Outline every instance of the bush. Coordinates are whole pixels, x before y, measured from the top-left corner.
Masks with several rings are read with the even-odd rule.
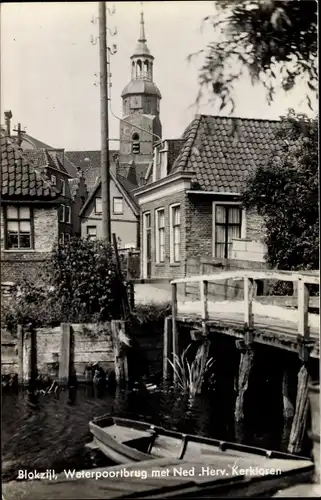
[[[98,322],[121,318],[121,287],[116,274],[115,257],[111,246],[102,241],[93,241],[75,238],[63,245],[57,245],[53,250],[45,272],[44,281],[47,285],[46,288],[37,287],[28,282],[20,283],[10,304],[4,314],[3,322],[9,329],[14,330],[17,324],[31,324],[35,327],[56,325],[62,322]]]
[[[132,321],[140,324],[155,323],[164,321],[165,317],[171,315],[172,310],[171,307],[171,303],[167,302],[161,303],[151,303],[149,304],[140,304],[136,306],[134,311]]]

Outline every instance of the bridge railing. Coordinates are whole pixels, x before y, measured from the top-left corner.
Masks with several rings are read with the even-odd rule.
[[[241,270],[239,271],[228,271],[207,275],[197,275],[189,277],[175,279],[171,281],[172,295],[172,324],[173,352],[177,354],[177,333],[178,301],[177,287],[179,284],[194,283],[199,283],[200,289],[201,314],[202,326],[204,334],[206,333],[206,323],[209,318],[208,301],[208,285],[210,282],[230,279],[233,280],[243,280],[244,284],[244,327],[251,330],[254,326],[253,305],[253,300],[256,295],[256,280],[276,280],[297,283],[297,296],[298,318],[297,331],[306,341],[309,337],[308,311],[310,293],[309,295],[308,284],[320,285],[320,280],[319,271],[306,272],[280,271],[259,271]]]

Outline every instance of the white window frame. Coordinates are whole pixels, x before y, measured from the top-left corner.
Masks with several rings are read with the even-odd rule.
[[[215,242],[216,226],[216,205],[225,206],[237,206],[242,209],[241,210],[241,237],[242,239],[246,238],[246,210],[242,207],[241,202],[237,202],[223,201],[216,201],[212,203],[212,254],[213,258],[217,258],[215,254],[216,240]]]
[[[64,245],[65,241],[65,235],[62,231],[62,233],[60,233],[59,239],[59,243],[60,245]]]
[[[142,214],[143,222],[143,248],[142,269],[142,274],[143,278],[147,278],[147,237],[146,224],[146,220],[148,215],[149,215],[151,219],[151,211],[147,211]],[[152,231],[152,219],[150,222],[150,231]]]
[[[180,264],[181,260],[181,248],[182,250],[181,243],[181,237],[180,240],[180,257],[179,261],[175,261],[174,240],[174,236],[173,217],[173,213],[175,208],[179,207],[180,211],[180,221],[181,221],[181,205],[180,203],[176,203],[169,206],[170,216],[170,263],[175,265],[176,264]],[[181,235],[181,226],[182,228],[181,222],[180,223],[180,237]]]
[[[65,205],[65,222],[70,224],[71,222],[71,207],[69,205]]]
[[[52,174],[51,173],[51,177],[50,180],[52,185],[55,186],[57,185],[57,179],[56,175]]]
[[[113,196],[113,215],[123,215],[124,211],[124,201],[123,197],[119,196],[115,196],[114,198]],[[115,211],[115,200],[121,200],[121,211]]]
[[[156,256],[156,263],[159,264],[163,264],[165,261],[165,233],[166,229],[165,220],[165,209],[166,208],[162,207],[155,210],[155,230],[156,228],[155,235]],[[160,240],[159,236],[160,234],[159,219],[159,215],[162,211],[164,215],[164,228],[163,226],[164,232],[164,253],[163,260],[161,260],[160,255]]]
[[[102,213],[102,197],[96,197],[95,200],[95,214],[97,215],[101,215]],[[100,200],[101,202],[101,211],[97,211],[97,200]]]

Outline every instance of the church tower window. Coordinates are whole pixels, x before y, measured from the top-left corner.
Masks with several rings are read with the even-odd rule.
[[[141,78],[142,74],[142,63],[140,59],[137,61],[136,72],[136,76],[139,80]]]
[[[140,138],[138,133],[134,133],[132,136],[132,154],[140,154]]]

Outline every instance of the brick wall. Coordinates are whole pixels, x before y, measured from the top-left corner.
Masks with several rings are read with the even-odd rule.
[[[151,245],[152,261],[151,276],[154,278],[162,277],[167,278],[175,278],[184,276],[185,270],[187,223],[186,219],[188,202],[187,196],[184,191],[182,191],[155,201],[147,203],[141,206],[141,215],[147,212],[151,212],[151,222],[152,232]],[[179,264],[172,264],[170,261],[170,205],[180,203],[180,225],[181,231],[180,235],[181,239],[181,260]],[[155,226],[156,222],[155,217],[155,211],[161,208],[165,210],[165,263],[156,264],[156,247]],[[140,236],[142,244],[141,245],[141,265],[143,265],[143,218],[140,223],[141,232]]]
[[[12,282],[16,283],[22,279],[27,279],[36,283],[41,280],[41,270],[43,269],[44,263],[51,251],[54,243],[58,240],[58,224],[57,207],[48,207],[44,208],[33,208],[34,218],[33,222],[34,230],[34,239],[35,249],[27,251],[16,251],[12,250],[8,251],[4,249],[4,236],[3,209],[1,209],[1,282]]]
[[[151,243],[152,251],[152,261],[151,278],[170,278],[185,276],[186,263],[188,259],[201,257],[211,259],[213,258],[213,201],[224,203],[230,201],[239,201],[240,198],[223,195],[207,196],[194,194],[190,197],[184,191],[147,203],[141,206],[141,213],[151,211],[152,239]],[[246,243],[242,244],[242,248],[236,246],[233,258],[237,260],[264,262],[265,249],[263,244],[264,232],[263,220],[254,210],[246,212]],[[175,203],[181,203],[181,262],[179,266],[175,266],[170,263],[170,236],[169,206]],[[165,208],[165,263],[156,265],[155,210],[160,208]],[[141,219],[141,240],[143,243],[143,219]],[[144,270],[141,266],[141,276]]]
[[[200,196],[194,195],[189,198],[189,202],[187,206],[186,229],[187,234],[186,241],[186,258],[195,257],[212,257],[212,233],[213,229],[212,208],[213,200],[211,196]]]

